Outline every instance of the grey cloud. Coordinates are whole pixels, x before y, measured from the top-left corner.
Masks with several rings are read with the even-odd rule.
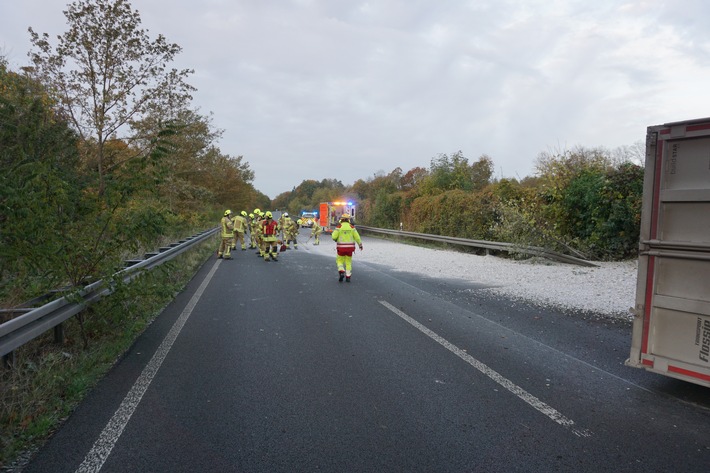
[[[219,147],[227,154],[244,156],[256,173],[255,186],[272,198],[308,179],[335,178],[346,184],[400,167],[405,171],[417,166],[428,167],[433,155],[461,150],[471,161],[483,154],[491,156],[501,177],[522,177],[532,174],[537,153],[560,147],[630,145],[642,139],[647,125],[708,115],[710,98],[705,91],[710,72],[710,38],[703,19],[710,17],[710,4],[701,0],[598,2],[560,0],[476,1],[401,0],[377,1],[324,0],[206,1],[133,1],[152,35],[161,33],[184,48],[178,66],[194,68],[195,104],[204,112],[214,112],[213,125],[225,130]],[[64,18],[54,1],[27,0],[10,4],[13,19],[0,18],[0,47],[13,48],[15,62],[22,62],[29,44],[26,26],[56,34],[64,30]]]

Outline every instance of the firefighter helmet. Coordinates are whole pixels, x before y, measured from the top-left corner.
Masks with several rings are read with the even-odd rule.
[[[254,210],[254,214],[259,215],[261,214],[261,210],[258,208],[257,208]]]
[[[231,210],[227,209],[229,210],[225,210],[224,215],[225,216],[227,216],[231,214]]]
[[[272,218],[272,214],[271,211],[267,211],[265,214],[265,216],[267,219],[271,219]]]
[[[249,216],[250,219],[254,219],[254,214],[252,213],[250,213]]]
[[[346,213],[345,213],[341,215],[340,220],[348,220],[350,219],[350,215]]]
[[[247,217],[247,212],[243,210],[242,209],[241,214],[243,217]]]
[[[298,225],[302,225],[302,223],[303,223],[301,219],[298,219],[297,222]]]

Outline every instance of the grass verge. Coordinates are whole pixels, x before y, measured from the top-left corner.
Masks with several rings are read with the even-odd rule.
[[[186,285],[209,256],[214,254],[214,241],[210,239],[143,275],[64,323],[64,344],[54,344],[52,331],[16,350],[14,368],[0,367],[0,469],[9,472],[18,470],[64,421],[90,390],[100,380],[146,328]]]

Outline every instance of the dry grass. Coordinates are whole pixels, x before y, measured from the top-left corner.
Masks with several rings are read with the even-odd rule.
[[[162,310],[187,283],[210,254],[214,254],[214,242],[209,239],[195,248],[160,266],[64,323],[64,344],[54,344],[52,331],[15,351],[13,368],[0,367],[0,391],[2,398],[0,405],[0,468],[9,471],[20,468],[32,450],[38,448],[82,400],[87,393],[104,375]],[[83,328],[79,321],[79,315],[83,320]]]

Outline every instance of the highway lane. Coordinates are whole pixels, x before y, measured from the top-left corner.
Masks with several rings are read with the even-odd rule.
[[[306,246],[280,254],[280,262],[263,262],[250,251],[237,252],[233,261],[211,259],[41,451],[24,471],[127,471],[243,471],[247,472],[360,471],[706,471],[710,460],[710,413],[701,400],[708,398],[704,389],[622,366],[630,338],[628,328],[590,317],[586,319],[509,301],[484,297],[472,287],[393,271],[383,266],[356,262],[352,284],[340,283],[326,239],[320,252]]]

